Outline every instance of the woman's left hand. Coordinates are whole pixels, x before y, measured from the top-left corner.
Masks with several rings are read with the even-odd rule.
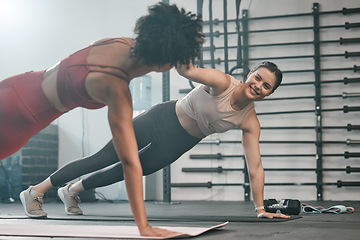
[[[264,211],[257,213],[257,217],[260,218],[290,218],[290,216],[282,214],[283,213],[272,213]]]

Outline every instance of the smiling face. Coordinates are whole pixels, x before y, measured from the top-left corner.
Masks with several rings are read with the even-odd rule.
[[[275,74],[268,69],[264,67],[259,67],[256,71],[252,72],[250,72],[247,79],[245,83],[246,88],[245,92],[248,98],[255,100],[263,99],[265,97],[270,95],[276,83],[276,78]]]

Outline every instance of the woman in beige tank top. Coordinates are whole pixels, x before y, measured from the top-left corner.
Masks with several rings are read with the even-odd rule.
[[[265,212],[263,200],[264,178],[264,171],[262,165],[259,145],[260,129],[260,124],[255,112],[254,110],[244,123],[239,128],[243,131],[242,142],[245,153],[255,207],[255,209],[259,217],[285,217],[284,215]],[[282,74],[275,64],[268,62],[263,62],[254,68],[248,75],[245,83],[239,83],[233,92],[230,98],[230,104],[234,110],[239,110],[243,109],[254,101],[262,99],[275,91],[282,81]],[[190,80],[206,85],[209,95],[214,96],[219,96],[229,87],[230,81],[226,74],[216,69],[203,69],[190,64],[190,66],[182,66],[177,68],[178,73]],[[176,112],[179,120],[184,129],[190,134],[195,137],[201,138],[205,137],[195,120],[186,114],[178,102],[176,106]]]

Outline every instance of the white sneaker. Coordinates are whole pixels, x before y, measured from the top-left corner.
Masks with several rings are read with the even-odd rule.
[[[78,194],[72,193],[69,192],[69,187],[72,185],[70,184],[65,185],[67,186],[58,189],[58,195],[63,203],[65,204],[65,210],[67,214],[72,215],[82,215],[83,213],[84,212],[80,209],[79,204],[81,202],[79,197]]]
[[[40,193],[36,193],[36,195],[33,195],[30,193],[34,186],[30,186],[27,190],[22,191],[20,194],[20,199],[24,208],[25,212],[26,215],[32,218],[45,218],[47,217],[47,213],[43,211],[42,207],[44,194]]]

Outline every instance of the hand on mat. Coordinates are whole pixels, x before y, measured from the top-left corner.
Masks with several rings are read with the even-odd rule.
[[[169,238],[181,235],[183,234],[178,232],[168,231],[169,230],[153,227],[151,227],[150,225],[144,228],[140,229],[140,235],[143,236],[161,237]]]
[[[257,214],[258,218],[290,218],[290,216],[282,214],[283,213],[272,213],[264,211]]]

